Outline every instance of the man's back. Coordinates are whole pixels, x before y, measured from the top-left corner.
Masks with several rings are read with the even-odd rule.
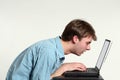
[[[60,58],[64,57],[64,53],[60,53],[63,52],[62,47],[60,43],[60,39],[61,38],[57,37],[55,38],[54,38],[46,40],[41,41],[34,44],[26,49],[15,59],[10,68],[7,75],[6,80],[29,80],[27,79],[34,80],[39,80],[37,79],[44,80],[49,80],[50,78],[50,74],[52,73],[58,68],[62,61],[59,61],[59,57]]]

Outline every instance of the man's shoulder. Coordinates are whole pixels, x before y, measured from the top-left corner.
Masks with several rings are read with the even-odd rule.
[[[49,48],[54,48],[56,44],[56,38],[48,38],[50,39],[41,40],[31,45],[30,47],[35,48],[42,48],[40,47]]]

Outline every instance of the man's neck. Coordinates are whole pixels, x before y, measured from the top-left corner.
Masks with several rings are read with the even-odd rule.
[[[71,53],[72,44],[71,41],[64,41],[61,39],[62,46],[64,50],[64,54],[66,55]]]

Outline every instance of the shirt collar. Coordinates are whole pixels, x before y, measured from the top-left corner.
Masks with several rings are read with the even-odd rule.
[[[60,36],[57,36],[55,39],[56,43],[56,47],[57,47],[60,53],[58,55],[60,59],[60,60],[64,60],[65,58],[64,53],[64,49],[63,49],[61,41]]]

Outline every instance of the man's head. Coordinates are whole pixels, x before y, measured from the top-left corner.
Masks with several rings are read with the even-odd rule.
[[[74,19],[76,20],[73,20],[69,23],[68,23],[63,32],[61,37],[63,41],[68,41],[72,40],[73,36],[75,36],[76,35],[79,39],[80,40],[85,37],[89,37],[87,36],[91,37],[90,36],[94,39],[92,40],[97,40],[97,38],[95,34],[95,31],[91,25],[87,22],[83,20],[78,19]]]
[[[95,31],[91,25],[87,22],[83,20],[77,19],[74,20],[69,23],[68,23],[63,32],[61,38],[64,42],[71,42],[71,46],[70,44],[69,47],[68,51],[65,52],[65,54],[67,54],[71,53],[75,54],[79,56],[80,55],[87,50],[90,50],[90,44],[92,41],[92,40],[96,41],[97,39],[96,34],[95,36]]]

